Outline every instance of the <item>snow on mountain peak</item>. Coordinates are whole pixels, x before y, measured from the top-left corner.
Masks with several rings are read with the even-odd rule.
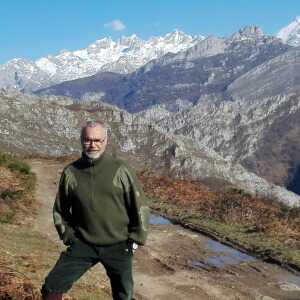
[[[49,58],[40,58],[35,62],[38,67],[42,70],[49,74],[50,74],[50,76],[54,75],[56,72],[56,66]]]
[[[93,75],[101,71],[117,72],[122,74],[132,72],[145,64],[151,60],[156,59],[169,52],[176,53],[191,47],[203,38],[190,36],[180,31],[176,30],[167,34],[163,37],[156,37],[145,40],[140,39],[136,34],[129,36],[124,36],[114,42],[111,37],[107,37],[97,40],[86,48],[74,51],[62,50],[58,55],[43,57],[34,61],[20,60],[14,59],[0,67],[0,79],[2,71],[5,74],[12,74],[11,85],[15,86],[14,78],[13,74],[17,71],[20,78],[28,90],[32,90],[65,81]],[[39,74],[41,74],[42,82],[38,82]],[[32,78],[31,69],[34,74],[34,82]],[[27,70],[23,72],[23,66]]]
[[[95,41],[94,43],[89,45],[88,48],[110,48],[111,46],[115,44],[115,42],[110,38],[112,37],[106,37]]]
[[[292,22],[288,25],[280,30],[277,35],[278,38],[282,39],[282,41],[292,46],[300,46],[300,16],[297,16],[293,22]]]
[[[189,35],[188,35],[183,32],[176,29],[176,30],[172,32],[165,35],[164,40],[168,42],[179,43],[184,42],[191,41],[194,39]]]

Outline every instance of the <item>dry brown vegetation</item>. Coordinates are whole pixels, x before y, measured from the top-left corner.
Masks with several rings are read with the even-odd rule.
[[[181,223],[194,229],[204,231],[224,241],[228,241],[251,251],[264,257],[278,259],[283,263],[287,263],[300,269],[300,209],[291,209],[271,200],[252,196],[240,190],[231,188],[227,190],[219,191],[214,191],[206,185],[200,182],[180,180],[176,180],[166,177],[157,177],[143,171],[139,176],[142,182],[147,195],[151,200],[151,207],[161,213],[175,219]]]
[[[22,219],[26,215],[35,213],[35,206],[33,194],[35,182],[35,176],[30,171],[29,166],[25,163],[6,153],[0,153],[0,223],[8,223],[13,224]],[[0,263],[0,299],[2,300],[19,299],[17,300],[26,299],[31,300],[40,299],[40,295],[39,291],[24,274],[19,272],[8,260],[5,253],[1,253]],[[5,249],[5,245],[2,244],[1,252]],[[3,230],[1,230],[1,236],[5,235]]]
[[[41,298],[40,292],[40,288],[45,277],[57,259],[60,252],[63,251],[64,247],[55,243],[46,236],[33,228],[35,223],[36,215],[40,207],[36,202],[35,193],[36,176],[31,172],[29,165],[18,159],[10,155],[0,152],[0,259],[0,300],[36,300]],[[76,283],[69,295],[65,295],[63,299],[95,299],[99,297],[102,299],[110,299],[108,285],[106,281],[101,281],[98,276],[88,274],[83,281]],[[64,157],[63,161],[69,161],[69,157]]]
[[[18,275],[14,272],[1,272],[0,275],[0,299],[3,300],[24,300],[22,299],[31,300],[37,300],[41,299],[40,293],[38,289],[36,288],[28,281],[18,277]]]
[[[25,163],[8,154],[0,153],[0,218],[0,222],[7,222],[12,223],[15,219],[16,215],[21,214],[26,214],[29,212],[34,212],[34,199],[33,195],[35,183],[36,178],[34,174],[30,172],[30,167]]]

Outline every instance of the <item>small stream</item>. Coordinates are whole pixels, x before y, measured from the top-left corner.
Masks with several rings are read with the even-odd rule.
[[[167,225],[172,224],[171,221],[166,218],[163,217],[159,215],[153,214],[151,214],[150,217],[150,221],[149,221],[151,225]]]
[[[198,267],[209,266],[219,268],[223,268],[229,265],[237,265],[244,262],[249,262],[254,261],[257,259],[254,257],[237,250],[223,244],[208,237],[205,237],[205,250],[212,254],[203,262],[197,261],[193,261],[191,266]],[[155,225],[169,225],[173,223],[166,218],[155,214],[151,214],[150,219],[150,224]]]
[[[219,268],[223,268],[228,265],[236,265],[245,262],[249,262],[254,261],[257,259],[256,258],[225,245],[213,240],[209,238],[206,242],[206,250],[207,250],[213,253],[213,255],[206,259],[205,262],[208,265]]]
[[[230,247],[203,235],[201,238],[204,238],[205,249],[209,254],[207,258],[203,261],[192,261],[191,265],[196,268],[205,268],[210,267],[219,268],[224,268],[227,266],[240,265],[238,264],[249,262],[254,262],[258,260],[252,256]],[[288,284],[288,286],[292,286],[300,291],[300,276],[290,273],[287,275],[277,276],[276,279],[280,284]],[[155,214],[151,214],[150,219],[150,225],[170,225],[173,223],[166,218]],[[199,232],[199,236],[201,235]]]

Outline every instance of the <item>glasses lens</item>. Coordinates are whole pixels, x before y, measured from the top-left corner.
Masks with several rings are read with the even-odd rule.
[[[103,144],[105,140],[105,139],[84,139],[84,144],[92,144],[90,143]]]

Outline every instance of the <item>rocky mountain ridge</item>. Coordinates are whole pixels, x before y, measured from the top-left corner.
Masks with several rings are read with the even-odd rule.
[[[177,30],[173,32],[169,33],[162,37],[154,37],[147,40],[142,40],[135,34],[128,37],[122,37],[118,41],[114,41],[109,37],[98,40],[88,46],[87,48],[75,51],[62,50],[59,55],[43,57],[35,61],[18,58],[9,61],[3,65],[0,65],[0,88],[14,88],[28,92],[66,81],[93,75],[100,71],[117,72],[115,73],[126,74],[132,72],[153,59],[156,59],[169,52],[174,53],[187,49],[204,37],[193,37]]]
[[[186,50],[196,44],[204,38],[203,36],[191,36],[180,31],[176,30],[167,34],[163,37],[153,37],[148,40],[142,40],[134,34],[130,36],[121,38],[115,42],[109,37],[98,40],[88,46],[87,48],[74,51],[62,50],[57,56],[49,55],[33,61],[21,58],[15,58],[0,66],[0,88],[14,88],[25,91],[31,91],[47,87],[62,82],[93,75],[100,71],[114,72],[124,74],[132,72],[150,61],[161,57],[168,53],[176,53]],[[293,22],[279,31],[277,35],[283,42],[293,46],[300,46],[300,35],[299,16]],[[248,26],[247,32],[238,32],[232,35],[232,38],[236,40],[246,40],[253,36],[263,35],[261,30],[255,26]],[[212,49],[212,53],[216,53],[217,49]],[[222,47],[222,39],[220,39],[220,47]]]
[[[43,97],[37,96],[32,97],[21,94],[8,94],[2,90],[0,94],[0,124],[1,148],[23,153],[56,156],[75,154],[79,154],[80,150],[79,139],[79,129],[87,119],[104,119],[110,126],[111,147],[144,168],[149,168],[181,178],[197,180],[208,180],[212,182],[224,182],[253,194],[257,194],[276,199],[290,206],[300,206],[300,197],[290,192],[283,188],[270,183],[254,174],[249,172],[239,164],[235,164],[225,160],[213,150],[206,147],[199,148],[191,139],[170,134],[167,135],[154,125],[150,124],[140,116],[132,115],[115,107],[100,103],[77,104],[70,99],[50,96]]]
[[[99,99],[132,112],[140,111],[155,105],[163,104],[169,111],[176,111],[180,109],[176,103],[177,101],[194,104],[201,100],[205,95],[219,94],[220,100],[231,100],[231,89],[228,93],[229,86],[252,70],[256,70],[261,65],[293,49],[276,38],[264,35],[258,27],[252,26],[243,29],[226,39],[211,37],[201,41],[187,50],[174,54],[168,54],[148,63],[131,74],[123,75],[108,73],[99,73],[94,76],[62,83],[37,92],[41,94],[49,94],[69,96],[81,100],[90,94],[99,95]]]
[[[298,153],[300,149],[297,137],[299,125],[297,119],[300,88],[300,49],[285,45],[277,38],[265,36],[258,27],[247,27],[226,39],[210,37],[185,51],[177,54],[169,54],[147,64],[132,74],[122,76],[110,73],[101,73],[83,82],[81,80],[65,83],[49,89],[45,93],[72,95],[79,98],[94,95],[94,100],[100,99],[133,111],[140,110],[136,115],[148,120],[149,124],[158,125],[163,132],[189,137],[198,146],[211,148],[231,163],[240,163],[249,170],[273,183],[288,187],[295,191],[300,191],[300,187],[297,179],[300,175],[300,158]],[[86,93],[90,87],[94,94]]]

